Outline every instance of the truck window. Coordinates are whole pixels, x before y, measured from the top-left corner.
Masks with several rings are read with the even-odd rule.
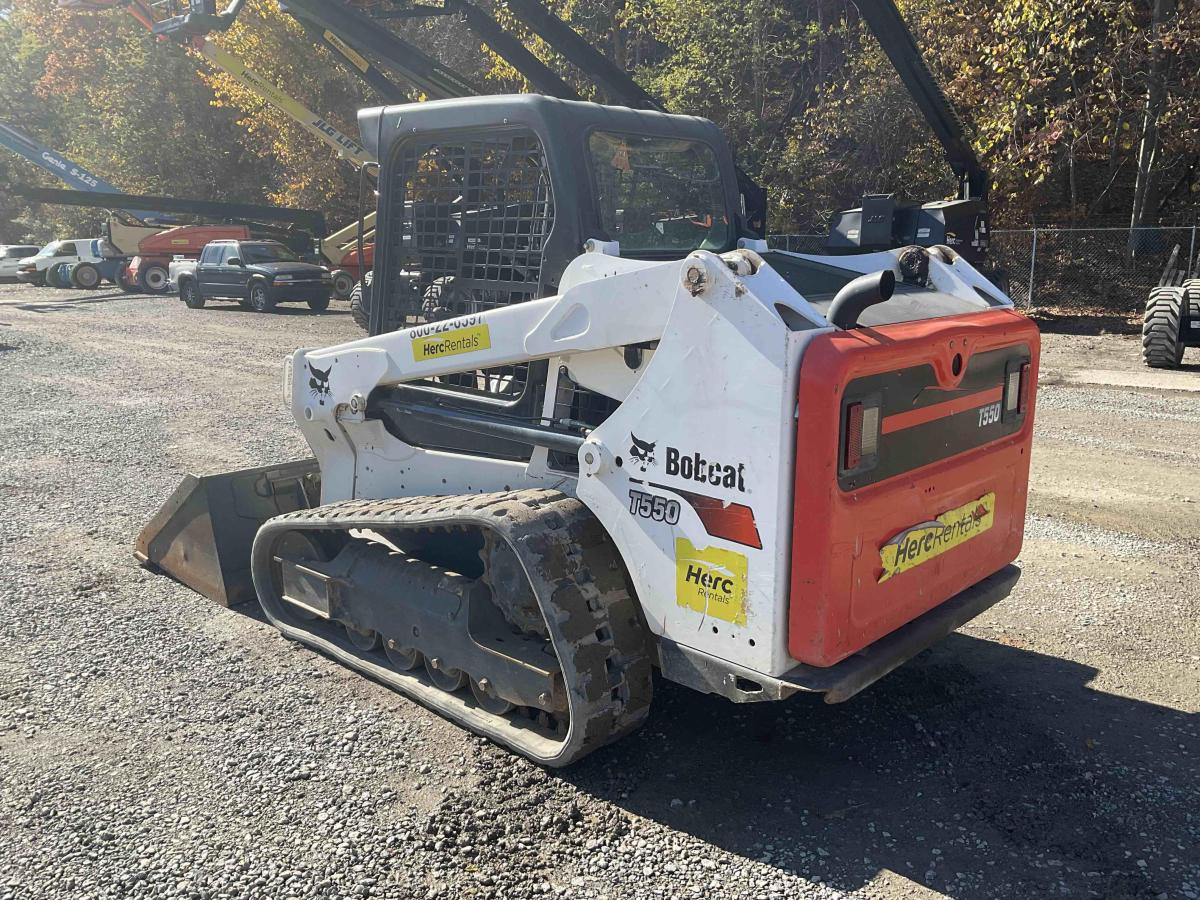
[[[653,251],[686,252],[702,248],[724,248],[732,243],[732,223],[725,206],[725,192],[716,155],[710,146],[696,140],[660,138],[596,131],[589,136],[589,151],[595,178],[600,219],[608,239],[619,241],[622,251]]]
[[[222,248],[219,246],[208,245],[203,250],[199,262],[203,265],[212,265],[217,263]]]
[[[67,242],[61,244],[55,252],[54,256],[72,256],[76,255],[76,245],[71,242]]]
[[[241,243],[242,262],[249,264],[280,262],[292,262],[299,261],[295,253],[283,245],[274,243]]]

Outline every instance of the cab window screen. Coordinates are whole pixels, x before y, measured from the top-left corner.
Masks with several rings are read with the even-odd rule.
[[[661,138],[596,131],[589,136],[589,151],[596,181],[598,208],[607,239],[619,241],[622,252],[689,252],[696,249],[722,249],[732,244],[732,224],[725,206],[725,196],[716,155],[708,145],[694,140]]]

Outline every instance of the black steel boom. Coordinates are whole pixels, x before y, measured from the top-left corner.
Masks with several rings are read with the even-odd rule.
[[[960,180],[959,199],[979,199],[986,196],[990,179],[966,136],[964,124],[925,63],[914,38],[892,0],[855,0],[860,12],[943,147],[949,164]]]
[[[324,214],[319,211],[267,205],[165,197],[92,192],[17,185],[13,190],[14,195],[39,203],[117,210],[150,208],[164,212],[184,213],[226,220],[249,220],[281,223],[300,227],[318,236],[327,232]]]

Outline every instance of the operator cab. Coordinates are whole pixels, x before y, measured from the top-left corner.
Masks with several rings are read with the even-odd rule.
[[[364,144],[381,162],[371,334],[556,294],[563,271],[589,240],[618,243],[623,258],[678,259],[697,249],[726,252],[751,233],[740,217],[736,171],[728,145],[716,126],[705,119],[522,94],[476,97],[364,110],[358,115]]]
[[[564,269],[593,241],[618,244],[624,259],[681,259],[698,248],[720,253],[735,249],[739,237],[752,235],[740,216],[739,189],[732,155],[722,133],[706,119],[523,94],[473,97],[363,110],[358,115],[364,145],[380,162],[373,284],[369,300],[371,335],[437,322],[557,294]],[[391,432],[414,446],[516,460],[529,459],[532,446],[447,426],[419,410],[430,403],[475,414],[497,414],[526,421],[541,419],[547,388],[556,396],[555,417],[594,427],[611,414],[615,401],[583,389],[562,372],[551,379],[546,360],[483,369],[380,389],[370,400],[369,415],[379,416]],[[569,469],[578,463],[572,455],[551,454],[552,462]]]

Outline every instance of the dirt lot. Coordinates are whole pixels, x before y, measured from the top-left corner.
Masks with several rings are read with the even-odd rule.
[[[564,773],[547,773],[449,725],[393,693],[284,640],[256,616],[217,608],[181,586],[136,568],[130,541],[185,471],[220,470],[305,455],[280,396],[281,358],[294,347],[326,345],[357,334],[342,303],[319,317],[300,308],[269,316],[221,307],[192,312],[170,299],[0,286],[0,861],[0,897],[748,897],[1197,897],[1200,893],[1200,490],[1200,367],[1165,378],[1140,368],[1136,337],[1047,335],[1023,579],[1013,597],[850,703],[832,708],[804,696],[786,704],[740,707],[663,683],[645,729]]]

